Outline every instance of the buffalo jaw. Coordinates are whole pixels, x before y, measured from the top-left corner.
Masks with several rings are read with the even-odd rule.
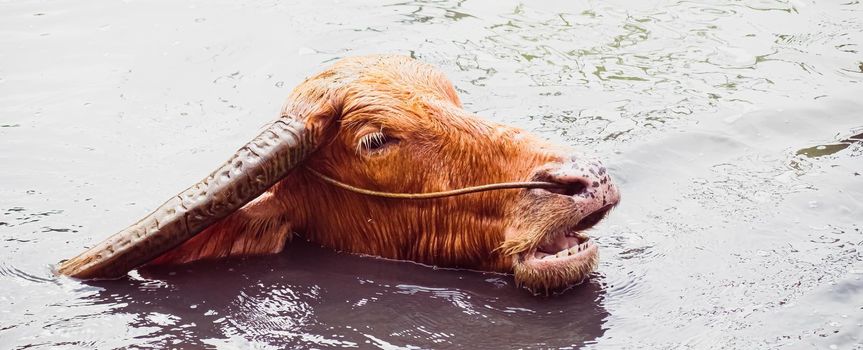
[[[549,169],[545,169],[534,175],[534,179],[559,183],[564,188],[554,189],[531,189],[515,211],[515,222],[505,233],[505,239],[500,248],[504,255],[509,256],[517,283],[535,292],[561,289],[581,282],[596,268],[599,260],[598,245],[586,232],[602,220],[620,201],[619,191],[604,166],[598,161],[574,157]]]

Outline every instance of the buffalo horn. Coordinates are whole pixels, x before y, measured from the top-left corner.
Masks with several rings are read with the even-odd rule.
[[[283,116],[252,140],[241,148],[227,161],[205,178],[167,201],[144,218],[79,255],[60,264],[56,273],[83,279],[105,279],[122,277],[131,270],[150,261],[191,238],[213,224],[237,210],[260,195],[284,177],[314,150],[314,143],[303,122],[289,116]]]

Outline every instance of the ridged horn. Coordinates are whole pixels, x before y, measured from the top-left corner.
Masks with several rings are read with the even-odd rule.
[[[241,148],[228,160],[207,177],[170,199],[154,211],[136,223],[117,233],[81,254],[60,264],[56,273],[83,279],[102,279],[122,277],[131,270],[154,259],[169,250],[181,244],[260,195],[284,177],[314,150],[315,143],[302,120],[289,116],[283,116],[272,124],[267,129]]]

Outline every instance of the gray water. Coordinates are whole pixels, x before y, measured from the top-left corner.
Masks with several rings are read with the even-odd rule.
[[[460,348],[863,349],[863,43],[863,5],[858,1],[632,1],[558,2],[464,1],[374,2],[321,0],[305,2],[139,1],[57,1],[0,1],[0,349],[181,348]],[[136,272],[125,280],[84,283],[51,275],[51,266],[129,224],[211,170],[270,121],[293,85],[342,56],[400,52],[441,67],[457,86],[468,109],[495,121],[516,125],[604,159],[623,190],[623,203],[591,233],[599,241],[602,263],[589,281],[554,297],[536,297],[515,287],[511,276],[441,269],[339,253],[297,241],[282,255]]]

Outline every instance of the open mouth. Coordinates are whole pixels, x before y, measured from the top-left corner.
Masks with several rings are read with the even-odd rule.
[[[547,259],[560,259],[570,257],[576,257],[584,252],[584,254],[588,254],[588,250],[595,246],[588,235],[578,232],[567,232],[564,236],[559,238],[548,244],[540,245],[533,254],[533,258],[542,260]]]
[[[612,208],[612,205],[607,205],[586,216],[582,219],[574,226],[567,229],[550,234],[538,245],[536,249],[522,257],[525,260],[532,260],[536,259],[541,260],[556,261],[579,260],[596,254],[597,247],[591,239],[584,231],[594,226],[604,218]]]
[[[580,220],[575,225],[548,233],[534,248],[519,254],[516,265],[516,272],[525,276],[533,276],[542,278],[531,278],[523,281],[525,286],[536,291],[539,287],[544,287],[548,290],[554,288],[565,287],[580,283],[590,272],[594,270],[598,262],[598,245],[585,232],[594,226],[607,215],[614,205],[606,205],[591,213]],[[529,280],[542,281],[542,285],[532,285]]]

